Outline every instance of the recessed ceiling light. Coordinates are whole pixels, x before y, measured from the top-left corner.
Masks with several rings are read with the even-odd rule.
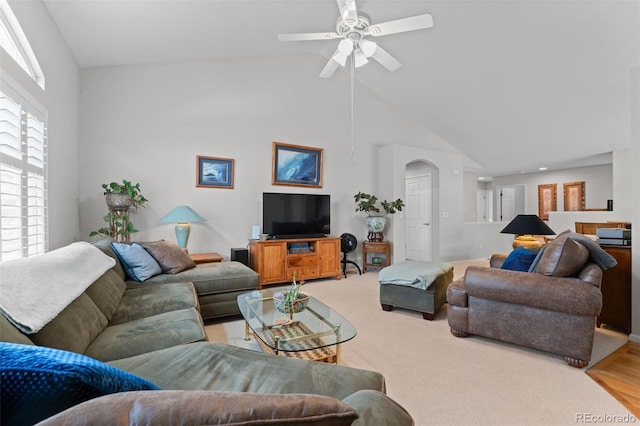
[[[486,178],[484,177],[478,177],[478,180],[483,180]]]
[[[541,171],[543,171],[547,170],[547,167],[539,167],[540,172]]]

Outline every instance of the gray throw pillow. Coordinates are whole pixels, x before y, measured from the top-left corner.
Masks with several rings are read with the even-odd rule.
[[[186,252],[176,244],[170,241],[162,240],[154,242],[145,242],[141,244],[153,257],[161,267],[164,273],[173,274],[195,267],[195,263]]]

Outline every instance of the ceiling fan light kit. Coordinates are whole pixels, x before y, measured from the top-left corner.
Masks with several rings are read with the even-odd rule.
[[[375,52],[377,48],[377,44],[374,42],[370,41],[366,39],[364,39],[360,41],[359,45],[360,49],[366,57],[371,57]]]
[[[345,67],[347,60],[351,55],[356,67],[362,66],[369,62],[368,58],[372,58],[391,71],[397,70],[401,65],[399,61],[374,42],[367,39],[367,36],[379,37],[386,35],[428,28],[433,27],[433,19],[429,13],[372,25],[370,18],[366,15],[358,12],[355,0],[337,0],[340,13],[336,25],[336,32],[314,33],[279,34],[278,41],[303,41],[341,39],[336,50],[320,74],[320,78],[328,78],[332,76],[338,65]]]

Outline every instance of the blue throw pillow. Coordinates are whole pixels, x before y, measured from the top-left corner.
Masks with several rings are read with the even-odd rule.
[[[120,260],[127,275],[131,279],[140,282],[159,274],[162,273],[162,269],[156,260],[140,244],[134,243],[129,244],[123,243],[111,242],[114,251]]]
[[[502,264],[501,269],[505,269],[510,270],[527,272],[537,255],[537,253],[524,248],[517,248],[511,252]]]
[[[0,347],[0,388],[1,414],[0,421],[2,425],[19,425],[34,424],[87,400],[112,393],[142,390],[160,390],[153,383],[129,373],[83,355],[71,352],[43,347],[1,342]]]

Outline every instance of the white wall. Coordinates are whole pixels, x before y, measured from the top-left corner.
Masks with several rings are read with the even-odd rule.
[[[563,191],[563,184],[578,181],[585,181],[585,208],[589,209],[596,208],[607,208],[607,199],[613,199],[613,164],[566,169],[554,171],[494,177],[492,184],[493,188],[506,185],[525,185],[525,214],[538,214],[538,184],[557,184],[557,211],[563,211],[564,200]]]
[[[83,70],[81,76],[81,124],[80,173],[83,178],[80,187],[80,229],[82,238],[89,239],[90,231],[101,226],[106,209],[101,188],[102,183],[125,178],[140,183],[150,205],[131,216],[140,233],[132,235],[134,240],[175,239],[173,225],[159,223],[159,219],[176,205],[188,204],[207,219],[207,223],[193,224],[188,247],[191,252],[215,251],[228,258],[230,248],[246,246],[251,226],[261,221],[261,195],[263,191],[328,193],[332,196],[332,234],[353,233],[360,241],[366,237],[365,216],[356,214],[353,195],[359,191],[377,193],[379,146],[394,144],[415,145],[447,152],[451,148],[427,130],[406,119],[362,86],[356,86],[355,162],[349,159],[350,133],[348,76],[340,71],[328,80],[317,78],[323,58],[307,57],[219,60],[175,64],[126,66]],[[272,141],[324,148],[324,184],[322,190],[271,185]],[[196,154],[235,159],[235,189],[195,188]]]
[[[575,222],[599,222],[616,221],[625,222],[630,221],[629,216],[623,216],[614,212],[605,211],[601,212],[575,211],[577,212],[550,212],[548,224],[557,234],[567,230],[575,231]]]
[[[495,191],[496,187],[507,185],[525,185],[525,214],[538,214],[538,199],[537,188],[539,184],[557,183],[558,209],[563,210],[563,182],[585,181],[585,200],[587,208],[606,208],[606,199],[614,199],[614,187],[620,191],[630,191],[628,178],[630,171],[628,161],[619,160],[625,155],[613,155],[614,164],[588,167],[575,168],[555,171],[494,177],[492,182],[484,182],[479,185],[483,187],[488,186]],[[508,252],[512,249],[511,244],[514,236],[498,233],[506,226],[506,222],[497,222],[488,224],[472,222],[470,205],[475,209],[476,197],[471,190],[474,186],[473,180],[478,178],[473,174],[465,174],[464,211],[465,215],[463,227],[465,237],[459,248],[460,259],[488,258],[494,252]],[[566,229],[573,229],[573,221],[591,221],[577,217],[581,215],[588,217],[605,217],[609,220],[629,220],[629,215],[621,213],[623,203],[614,203],[615,212],[576,212],[566,213],[562,212],[550,213],[549,226],[558,233]],[[500,198],[494,195],[494,203]],[[494,207],[494,215],[499,210]]]
[[[29,89],[36,99],[48,112],[48,154],[49,214],[49,249],[56,249],[79,239],[78,189],[80,177],[79,170],[79,69],[66,44],[63,40],[44,5],[39,1],[8,1],[17,18],[37,58],[45,76],[45,91],[41,90],[3,51],[0,60],[2,64],[2,74],[7,73],[22,86]]]
[[[557,203],[558,211],[562,211],[564,198],[563,191],[563,184],[568,182],[585,181],[585,208],[590,209],[607,207],[607,200],[611,199],[615,200],[614,207],[621,215],[629,216],[631,210],[629,198],[623,191],[628,191],[631,184],[629,171],[630,154],[628,148],[613,153],[612,157],[615,169],[612,164],[567,169],[554,171],[494,177],[492,182],[478,182],[476,174],[465,173],[464,211],[466,223],[475,221],[476,196],[475,191],[480,185],[485,186],[489,183],[489,189],[495,190],[497,186],[512,185],[524,185],[526,194],[525,207],[527,214],[538,214],[538,185],[555,183],[557,187]],[[494,196],[494,203],[498,202],[499,197]]]
[[[634,248],[632,250],[632,332],[630,339],[636,342],[640,342],[640,249],[638,249],[638,243],[640,239],[640,200],[640,171],[638,166],[640,163],[640,66],[631,70],[631,133],[632,137],[630,161],[630,169],[628,175],[631,176],[631,188],[627,195],[631,201],[632,239],[636,241]]]
[[[633,175],[632,170],[637,169],[638,163],[633,163],[631,148],[614,150],[613,155],[613,163],[615,166],[613,169],[613,180],[614,184],[613,189],[613,211],[615,212],[626,220],[630,220],[633,213],[637,209],[633,199],[630,195],[633,190]]]
[[[463,173],[463,222],[477,222],[477,192],[479,188],[478,175],[470,173]]]

